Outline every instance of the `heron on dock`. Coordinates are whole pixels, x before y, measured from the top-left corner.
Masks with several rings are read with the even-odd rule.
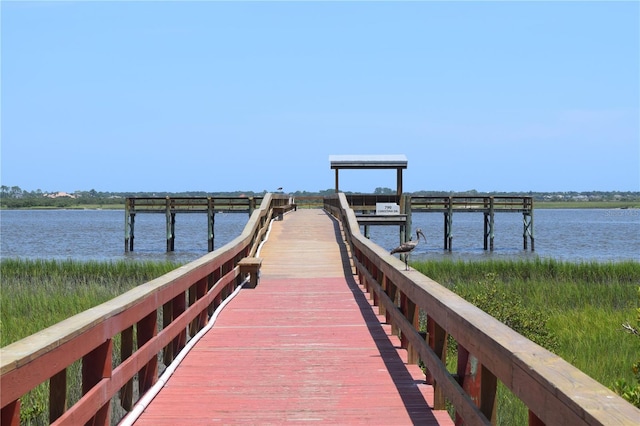
[[[415,249],[419,242],[421,235],[424,240],[426,245],[427,238],[419,227],[416,231],[417,238],[415,241],[410,239],[409,241],[403,243],[390,251],[390,254],[401,253],[399,254],[404,254],[404,258],[406,269],[404,270],[409,270],[408,261],[409,253]]]

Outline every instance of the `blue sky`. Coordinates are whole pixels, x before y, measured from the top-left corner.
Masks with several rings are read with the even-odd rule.
[[[288,192],[325,190],[335,184],[328,156],[351,154],[405,154],[409,163],[404,175],[404,190],[553,191],[640,191],[640,3],[636,1],[372,2],[146,2],[27,2],[1,1],[1,185],[46,191],[272,191],[281,186]],[[378,187],[395,187],[395,171],[340,171],[341,190],[372,192]]]

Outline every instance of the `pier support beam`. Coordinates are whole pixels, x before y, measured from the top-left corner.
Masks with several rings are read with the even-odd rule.
[[[523,249],[527,251],[528,245],[527,237],[529,237],[531,244],[531,251],[535,251],[534,245],[533,222],[533,210],[529,213],[523,213]]]
[[[257,198],[237,197],[170,197],[128,197],[125,202],[125,227],[124,232],[125,252],[133,251],[134,241],[134,224],[136,214],[148,213],[157,214],[164,214],[166,219],[166,252],[175,252],[175,244],[176,234],[175,230],[176,214],[181,213],[203,213],[207,215],[207,240],[209,253],[214,250],[214,221],[215,213],[226,211],[235,213],[242,212],[248,212],[250,217],[256,208]]]
[[[133,251],[134,245],[134,232],[135,214],[134,210],[133,201],[127,198],[125,205],[125,252]]]
[[[490,209],[484,213],[484,250],[490,249],[490,251],[494,251],[494,197],[492,196],[485,200],[484,205],[485,209]]]
[[[166,251],[169,252],[173,252],[175,247],[175,213],[172,212],[172,203],[170,197],[166,197],[166,226],[167,230],[166,243],[167,246]]]
[[[453,204],[453,200],[451,196],[445,201],[447,210],[444,214],[444,249],[447,250],[452,251],[452,226]]]
[[[208,237],[208,251],[210,252],[214,250],[215,226],[215,220],[214,201],[212,197],[208,197],[207,202],[208,204],[207,211]]]

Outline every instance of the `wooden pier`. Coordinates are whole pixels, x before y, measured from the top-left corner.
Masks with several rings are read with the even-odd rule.
[[[354,424],[358,423],[393,424],[454,425],[445,409],[433,410],[434,388],[424,382],[424,374],[415,362],[408,362],[407,352],[361,287],[353,273],[338,223],[320,209],[302,209],[273,223],[269,237],[260,254],[261,262],[259,285],[241,291],[218,317],[215,324],[186,357],[166,384],[135,421],[134,425],[218,424]]]
[[[448,196],[444,197],[385,194],[346,194],[350,206],[355,212],[359,224],[364,227],[364,235],[369,238],[369,227],[377,225],[393,225],[399,227],[399,243],[407,241],[412,233],[411,228],[413,212],[436,213],[443,213],[443,233],[444,249],[452,252],[453,242],[453,213],[482,213],[484,221],[483,246],[484,250],[494,250],[495,213],[521,213],[523,218],[523,249],[534,251],[533,214],[533,198],[524,196]],[[134,234],[136,214],[164,214],[166,218],[166,252],[175,251],[175,226],[177,213],[195,213],[208,214],[208,251],[214,251],[215,213],[245,213],[250,215],[261,201],[262,197],[131,197],[126,199],[125,210],[125,252],[134,250]],[[281,219],[283,212],[298,206],[289,195],[282,194],[274,198],[276,216]],[[398,208],[390,213],[378,214],[379,205],[397,205]],[[305,198],[315,201],[320,197],[300,197],[301,202]]]
[[[207,214],[208,234],[208,251],[214,251],[215,219],[215,213],[245,213],[250,215],[262,201],[262,197],[165,197],[130,197],[126,199],[125,208],[125,252],[134,251],[135,223],[136,214],[166,214],[166,252],[172,252],[175,248],[175,226],[177,213],[194,213]]]
[[[350,206],[356,213],[357,222],[364,227],[364,235],[369,239],[369,226],[376,225],[392,225],[399,226],[400,243],[405,242],[411,234],[412,216],[413,212],[432,213],[442,213],[444,218],[443,225],[444,250],[452,251],[453,229],[453,213],[482,213],[484,221],[483,245],[485,250],[494,250],[495,213],[521,213],[523,218],[523,249],[534,251],[533,214],[533,198],[524,196],[478,196],[474,197],[460,196],[448,196],[444,197],[430,196],[393,195],[351,194],[346,196]],[[396,204],[398,209],[390,214],[378,214],[380,204]]]
[[[494,250],[494,221],[496,213],[521,213],[523,218],[523,249],[528,250],[530,240],[530,249],[534,252],[533,215],[533,197],[520,196],[480,196],[476,197],[451,196],[447,197],[411,197],[411,212],[443,213],[444,219],[444,249],[451,251],[453,235],[453,213],[482,213],[484,218],[484,233],[483,237],[484,249]]]

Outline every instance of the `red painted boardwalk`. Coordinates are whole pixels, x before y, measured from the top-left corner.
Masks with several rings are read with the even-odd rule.
[[[301,210],[285,215],[284,221],[274,222],[270,236],[259,255],[264,259],[260,282],[256,289],[243,289],[222,312],[214,326],[187,355],[174,374],[137,421],[137,425],[221,424],[370,424],[388,425],[433,424],[453,424],[446,412],[430,410],[433,401],[432,388],[423,384],[424,376],[416,365],[406,365],[406,351],[399,349],[399,342],[381,320],[353,276],[337,224],[321,210]]]

